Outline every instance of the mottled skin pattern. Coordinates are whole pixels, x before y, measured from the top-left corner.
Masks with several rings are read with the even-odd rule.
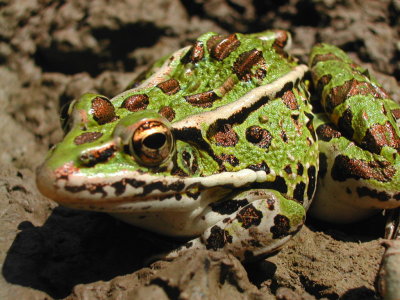
[[[400,206],[399,179],[399,129],[396,121],[400,115],[400,109],[368,74],[365,70],[357,66],[339,49],[326,45],[316,46],[309,60],[318,103],[312,112],[307,85],[303,80],[309,68],[299,63],[284,51],[290,43],[289,33],[277,30],[255,34],[233,34],[224,36],[213,33],[205,33],[190,47],[186,47],[161,60],[132,84],[131,88],[110,100],[101,95],[86,94],[70,105],[65,125],[68,131],[63,141],[51,150],[43,166],[38,170],[37,183],[43,194],[66,206],[107,212],[134,225],[172,236],[195,238],[167,257],[172,257],[189,248],[222,249],[245,261],[275,252],[300,229],[317,186],[317,175],[320,174],[318,197],[312,210],[317,216],[338,222],[354,221],[367,215],[379,208],[392,208]],[[341,192],[336,194],[331,186]]]
[[[400,120],[399,107],[370,75],[367,70],[353,63],[344,53],[329,45],[321,45],[312,51],[310,61],[313,80],[320,98],[322,109],[326,114],[317,114],[315,125],[319,140],[320,162],[320,168],[316,200],[312,206],[311,213],[324,220],[334,222],[350,222],[358,220],[375,213],[377,209],[387,209],[400,207],[400,133],[399,126]]]

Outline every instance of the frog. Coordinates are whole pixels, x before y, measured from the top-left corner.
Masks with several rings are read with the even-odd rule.
[[[202,35],[193,43],[157,61],[125,90],[111,99],[96,93],[87,93],[72,102],[67,108],[64,119],[66,134],[62,141],[50,149],[45,161],[37,170],[37,185],[42,194],[62,205],[70,208],[105,212],[136,227],[186,241],[182,246],[168,253],[165,257],[175,257],[191,249],[205,249],[230,253],[242,261],[252,261],[278,252],[303,226],[307,212],[313,216],[330,222],[349,223],[366,218],[383,209],[392,209],[400,206],[400,107],[371,75],[337,47],[323,43],[313,46],[307,66],[288,52],[292,40],[290,33],[283,30],[268,30],[259,33],[241,34],[221,34],[209,32]]]

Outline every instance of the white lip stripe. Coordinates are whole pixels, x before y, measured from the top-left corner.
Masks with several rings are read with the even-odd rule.
[[[202,177],[194,177],[184,178],[169,176],[157,176],[149,174],[144,174],[134,171],[124,171],[116,173],[113,176],[109,177],[97,175],[93,176],[88,176],[82,173],[78,173],[70,174],[68,180],[68,186],[79,186],[83,184],[100,184],[111,185],[124,179],[133,179],[150,183],[155,182],[161,182],[165,184],[171,184],[179,181],[183,183],[187,186],[200,183],[202,186],[210,187],[227,184],[233,184],[236,188],[258,180],[266,175],[260,173],[264,171],[256,172],[250,169],[244,169],[236,172],[225,172]],[[65,182],[65,180],[59,180],[59,182]]]
[[[204,177],[186,178],[182,178],[163,176],[155,176],[147,174],[140,174],[134,171],[117,172],[118,174],[108,178],[99,176],[86,176],[81,173],[70,174],[68,180],[59,180],[54,184],[53,197],[56,193],[59,199],[69,199],[71,203],[75,202],[84,203],[94,203],[93,201],[126,202],[135,201],[134,198],[140,199],[144,202],[148,201],[157,196],[184,192],[194,186],[201,186],[208,189],[213,187],[230,186],[233,188],[237,188],[245,186],[254,182],[258,182],[266,178],[265,172],[261,171],[256,172],[250,169],[245,169],[235,172],[225,172]],[[115,188],[111,185],[122,180],[133,179],[151,184],[159,182],[167,186],[178,182],[182,183],[182,189],[178,191],[171,190],[164,192],[156,188],[143,195],[144,190],[144,186],[134,187],[125,183],[125,188],[123,194],[117,194]],[[89,188],[78,192],[69,191],[66,187],[70,188],[83,186],[88,185]],[[102,190],[94,193],[90,189],[98,184],[102,186]]]
[[[228,117],[240,110],[244,108],[250,107],[254,104],[261,98],[266,96],[273,97],[278,92],[289,82],[294,82],[298,79],[303,77],[308,68],[306,65],[298,65],[290,72],[269,84],[257,87],[234,102],[222,106],[214,110],[201,113],[196,115],[192,115],[178,122],[172,124],[173,128],[178,130],[187,127],[197,127],[201,124],[212,124],[218,119],[223,119]]]

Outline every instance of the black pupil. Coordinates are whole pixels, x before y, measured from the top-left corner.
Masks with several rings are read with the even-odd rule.
[[[148,148],[153,149],[158,149],[162,147],[165,143],[166,142],[166,138],[165,134],[161,133],[155,133],[148,136],[143,140],[143,144]]]

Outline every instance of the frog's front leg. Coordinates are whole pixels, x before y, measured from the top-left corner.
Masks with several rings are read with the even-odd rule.
[[[241,202],[245,199],[250,203],[233,212],[225,217],[215,211],[207,210],[199,217],[210,219],[214,218],[220,220],[211,226],[199,237],[190,241],[185,245],[167,255],[166,259],[170,259],[189,249],[207,249],[216,251],[221,250],[234,255],[242,261],[249,260],[265,255],[273,253],[280,249],[293,235],[299,231],[304,222],[305,216],[305,210],[303,206],[296,202],[286,198],[278,192],[271,190],[266,190],[257,189],[242,192],[232,199],[233,203],[237,203],[239,207]]]

